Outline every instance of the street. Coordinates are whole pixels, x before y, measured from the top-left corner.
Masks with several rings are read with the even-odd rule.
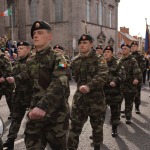
[[[125,118],[121,118],[121,122],[118,128],[118,136],[114,139],[111,135],[111,126],[109,122],[110,112],[109,108],[107,108],[107,112],[104,127],[104,139],[103,143],[101,147],[102,150],[150,150],[150,99],[149,95],[150,91],[148,84],[148,82],[146,82],[146,83],[142,88],[141,98],[142,102],[140,110],[141,110],[141,114],[140,115],[136,114],[134,108],[133,111],[133,116],[131,125],[126,125],[125,122]],[[92,147],[91,146],[91,139],[90,141],[89,137],[91,134],[91,127],[89,121],[87,121],[87,122],[84,126],[82,133],[80,136],[80,141],[78,150],[91,150],[94,148]],[[5,99],[4,95],[0,102],[0,115],[3,119],[5,128],[3,138],[2,136],[3,141],[5,141],[7,137],[10,121],[7,119],[9,114],[7,105]],[[24,118],[22,125],[15,143],[15,150],[25,150],[24,139],[24,134],[23,134],[25,126],[26,119]],[[76,89],[76,85],[72,80],[70,83],[71,94],[69,98],[69,103],[71,106],[72,98],[72,97]],[[124,109],[124,104],[123,102],[122,109]]]

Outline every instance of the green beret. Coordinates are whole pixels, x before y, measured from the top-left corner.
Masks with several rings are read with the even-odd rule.
[[[55,49],[57,48],[60,49],[64,51],[64,48],[58,45],[57,45],[52,48]]]
[[[113,48],[109,46],[107,46],[104,50],[105,53],[105,50],[109,50],[113,52]]]
[[[129,48],[131,47],[127,44],[125,43],[121,45],[121,50],[123,46],[125,46]]]
[[[31,46],[29,45],[31,44],[26,41],[22,41],[24,42],[19,42],[17,43],[17,47],[20,46]]]
[[[48,30],[52,30],[52,29],[49,23],[48,23],[44,21],[35,21],[32,26],[31,29],[31,36],[33,39],[33,33],[35,30],[44,29]]]
[[[133,41],[130,46],[135,45],[139,46],[138,45],[138,42],[134,41]]]
[[[78,46],[82,40],[83,41],[87,40],[91,42],[93,42],[94,39],[89,35],[87,34],[83,34],[78,41]]]

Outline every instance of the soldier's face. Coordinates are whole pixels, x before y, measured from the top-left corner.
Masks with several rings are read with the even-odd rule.
[[[18,57],[21,58],[25,57],[30,51],[30,46],[18,46]]]
[[[99,54],[102,55],[103,54],[103,50],[101,49],[96,49],[96,52],[99,56]]]
[[[106,60],[110,60],[111,59],[113,55],[112,51],[108,50],[105,50],[104,53],[104,57]]]
[[[90,51],[93,46],[93,43],[89,42],[91,41],[85,40],[84,41],[80,41],[79,48],[80,52],[82,53],[86,53]]]
[[[139,51],[138,50],[138,46],[133,44],[131,47],[131,52]]]
[[[39,29],[41,30],[35,30],[33,33],[33,38],[34,44],[37,50],[39,51],[47,47],[50,42],[52,38],[52,36],[50,32],[44,29]]]
[[[123,46],[122,48],[122,52],[123,56],[128,56],[130,54],[130,50],[127,46]]]

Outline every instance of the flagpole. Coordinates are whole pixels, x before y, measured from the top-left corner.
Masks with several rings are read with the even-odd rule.
[[[13,26],[13,8],[12,10],[13,6],[11,6],[11,14],[12,12],[11,17],[11,38],[13,44],[14,39]]]

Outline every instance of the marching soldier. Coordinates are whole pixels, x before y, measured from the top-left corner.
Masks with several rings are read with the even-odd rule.
[[[111,119],[110,119],[112,126],[112,137],[115,137],[117,134],[117,126],[119,125],[120,117],[120,104],[122,100],[122,98],[121,85],[123,84],[126,77],[125,71],[124,68],[119,62],[113,55],[113,48],[109,46],[107,46],[104,50],[104,58],[106,59],[109,70],[109,74],[108,77],[107,82],[104,87],[104,91],[106,99],[106,103],[109,107],[110,105],[111,113]]]
[[[96,47],[96,52],[98,55],[98,57],[102,57],[103,55],[103,48],[101,46],[97,46],[99,47]]]
[[[15,83],[16,87],[15,88],[15,92],[13,101],[12,120],[9,130],[9,133],[7,137],[8,138],[4,144],[3,143],[3,147],[8,149],[9,150],[13,150],[14,148],[14,142],[17,137],[17,134],[19,130],[22,120],[25,114],[27,108],[29,107],[31,98],[32,90],[31,84],[29,81],[29,79],[24,79],[22,73],[26,68],[26,61],[30,54],[30,50],[31,48],[29,43],[25,41],[23,42],[18,42],[17,46],[18,50],[18,58],[15,62],[13,68],[13,73],[12,77],[7,77],[6,79],[11,85],[11,83]]]
[[[134,42],[132,42],[130,46],[131,46],[131,50],[132,56],[137,60],[140,70],[141,68],[142,76],[146,68],[146,62],[145,57],[138,52],[138,44],[135,40]],[[135,99],[135,110],[137,114],[140,114],[140,109],[139,107],[141,103],[141,93],[142,81],[142,77],[139,81],[138,88],[138,93]]]
[[[103,125],[105,116],[106,108],[105,95],[104,97],[103,87],[106,82],[108,71],[107,65],[105,60],[104,59],[100,59],[96,53],[95,50],[92,49],[93,45],[93,38],[89,35],[83,34],[80,38],[78,42],[79,46],[79,54],[74,58],[72,64],[71,62],[71,67],[75,81],[77,84],[77,89],[75,93],[73,98],[73,102],[71,112],[71,125],[68,142],[68,149],[71,150],[76,150],[78,147],[79,139],[80,133],[81,135],[82,128],[88,117],[90,117],[90,121],[93,131],[92,130],[93,136],[94,150],[100,150],[100,145],[103,141]]]
[[[66,55],[63,47],[59,45],[55,45],[53,48],[53,50],[60,53],[61,55],[62,53],[62,57],[63,55],[66,60],[68,68],[67,68],[66,72],[69,79],[70,81],[72,77],[71,76],[70,62],[69,57]]]
[[[12,74],[12,68],[10,60],[5,56],[5,54],[0,51],[0,100],[4,94],[5,95],[7,104],[10,112],[10,114],[8,118],[9,119],[11,119],[12,105],[12,100],[13,100],[12,98],[13,94],[14,84],[9,84],[7,80],[6,79],[6,78],[11,76]]]
[[[33,97],[32,97],[28,115],[29,120],[27,122],[25,132],[25,144],[27,150],[36,150],[45,149],[47,142],[52,149],[61,150],[67,150],[66,139],[67,134],[69,126],[69,110],[68,101],[69,93],[68,95],[69,82],[66,73],[67,64],[65,59],[59,53],[54,51],[50,45],[52,37],[51,28],[50,24],[44,21],[35,21],[32,26],[31,31],[31,36],[33,40],[36,52],[28,59],[27,64],[27,69],[26,71],[31,79],[33,86]]]
[[[126,124],[131,124],[131,120],[132,114],[133,103],[137,94],[138,91],[137,90],[138,85],[140,82],[142,75],[141,71],[136,60],[130,53],[130,46],[127,44],[122,44],[121,47],[123,55],[122,59],[120,60],[123,65],[125,69],[126,75],[126,79],[123,85],[123,89],[122,90],[125,101],[125,112],[126,120]]]

